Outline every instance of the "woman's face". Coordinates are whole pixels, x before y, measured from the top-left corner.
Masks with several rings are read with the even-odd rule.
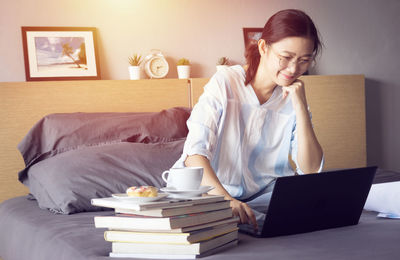
[[[261,68],[268,78],[278,85],[283,86],[291,85],[297,78],[307,71],[313,59],[313,53],[314,45],[312,39],[301,37],[288,37],[270,45],[266,45],[264,40],[259,41],[259,50],[261,55],[260,62]]]

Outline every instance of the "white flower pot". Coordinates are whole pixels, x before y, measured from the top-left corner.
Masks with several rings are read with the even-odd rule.
[[[181,79],[186,79],[190,78],[191,66],[189,65],[179,65],[177,66],[178,78]]]
[[[131,80],[137,80],[141,78],[140,76],[141,72],[140,70],[140,66],[130,66],[128,67],[129,71],[129,75]]]
[[[216,67],[217,71],[218,71],[224,68],[228,67],[228,65],[216,65]]]

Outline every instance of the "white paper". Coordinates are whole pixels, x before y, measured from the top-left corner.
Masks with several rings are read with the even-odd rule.
[[[378,212],[382,213],[391,214],[395,216],[400,216],[400,181],[395,181],[397,182],[392,182],[376,184],[372,185],[366,202],[364,208],[365,210],[369,210]]]
[[[389,213],[390,214],[386,213],[380,213],[376,216],[382,218],[400,219],[400,215],[391,214]]]

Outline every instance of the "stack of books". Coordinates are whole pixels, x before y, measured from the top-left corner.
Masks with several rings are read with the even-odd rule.
[[[155,258],[192,259],[212,254],[231,247],[237,245],[238,239],[237,217],[232,217],[232,211],[229,201],[224,200],[224,196],[214,195],[205,195],[205,196],[186,199],[164,199],[159,201],[143,203],[134,203],[111,197],[92,199],[91,203],[96,206],[106,207],[115,209],[115,214],[111,216],[96,216],[94,220],[96,228],[107,228],[104,234],[105,240],[113,243],[110,257]]]

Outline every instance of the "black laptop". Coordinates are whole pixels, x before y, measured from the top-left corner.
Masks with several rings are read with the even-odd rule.
[[[260,237],[270,237],[295,234],[345,226],[358,224],[361,214],[369,192],[377,167],[369,167],[323,172],[316,174],[290,176],[277,178],[272,194],[270,202],[262,228],[258,233],[254,233],[251,225],[240,225],[240,231]]]

